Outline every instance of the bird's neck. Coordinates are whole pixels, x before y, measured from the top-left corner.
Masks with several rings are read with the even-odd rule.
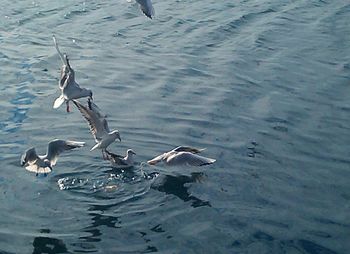
[[[125,158],[125,161],[129,164],[133,164],[133,154],[130,154],[128,153]]]

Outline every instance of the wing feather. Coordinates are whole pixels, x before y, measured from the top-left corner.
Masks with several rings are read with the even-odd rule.
[[[187,146],[179,146],[177,147],[171,151],[182,152],[187,152],[196,153],[194,154],[199,153],[205,150],[205,148],[203,149],[199,149]]]
[[[140,7],[142,11],[148,18],[152,19],[152,18],[155,14],[155,13],[151,0],[136,0],[140,5]]]
[[[27,149],[21,157],[21,166],[22,166],[35,163],[39,158],[34,147]]]
[[[84,142],[80,142],[67,140],[68,141],[63,140],[55,139],[48,144],[48,149],[47,153],[46,158],[50,163],[51,166],[54,166],[56,164],[59,154],[60,154],[65,151],[84,146],[85,143]]]
[[[215,162],[216,160],[188,152],[180,152],[172,155],[167,158],[167,164],[170,165],[181,165],[198,166],[202,166],[211,164]]]
[[[82,104],[75,100],[73,100],[73,102],[77,107],[81,113],[88,123],[90,128],[90,130],[95,139],[96,143],[103,139],[101,138],[104,136],[109,133],[109,129],[108,124],[106,119],[104,118],[98,117],[102,114],[95,112],[94,108],[91,110],[84,106]]]

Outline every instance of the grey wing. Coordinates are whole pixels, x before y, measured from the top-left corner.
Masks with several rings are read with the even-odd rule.
[[[151,0],[136,0],[140,5],[140,7],[142,11],[147,17],[152,19],[152,18],[155,14],[155,13]]]
[[[107,120],[104,118],[103,118],[102,122],[103,122],[104,129],[108,134],[110,131]]]
[[[89,108],[95,112],[96,112],[97,116],[100,118],[107,118],[107,115],[103,113],[102,112],[100,108],[92,101],[90,101],[90,105]]]
[[[216,160],[188,152],[180,152],[171,156],[167,159],[167,164],[172,165],[183,165],[198,166],[202,166],[211,164],[215,162]]]
[[[66,59],[65,59],[64,55],[60,52],[57,41],[55,35],[53,35],[54,47],[55,45],[56,50],[58,53],[63,65],[67,65]]]
[[[109,130],[107,120],[104,118],[100,118],[93,108],[91,110],[84,106],[82,104],[75,100],[73,100],[73,102],[77,107],[81,113],[88,123],[90,128],[90,130],[95,139],[96,142],[99,142],[102,138],[105,135],[109,133]]]
[[[36,152],[35,147],[34,149],[33,147],[26,150],[21,157],[21,166],[22,166],[35,163],[39,158]]]
[[[199,153],[205,150],[205,148],[203,149],[199,149],[187,146],[179,146],[172,150],[173,151],[180,152],[184,152]]]
[[[80,142],[67,140],[68,141],[63,140],[55,139],[48,144],[48,149],[46,159],[50,161],[50,165],[53,166],[56,164],[57,160],[59,154],[65,151],[84,146],[85,143],[84,142]]]

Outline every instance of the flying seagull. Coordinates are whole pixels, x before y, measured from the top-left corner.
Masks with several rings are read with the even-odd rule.
[[[35,172],[37,174],[46,174],[52,172],[52,167],[56,164],[59,154],[67,150],[70,150],[76,148],[83,147],[85,143],[81,142],[66,140],[62,140],[56,139],[49,142],[47,152],[45,155],[37,155],[36,151],[34,147],[27,149],[24,153],[21,158],[21,166],[25,166],[26,169],[31,172]]]
[[[106,150],[107,156],[107,158],[111,163],[113,167],[121,168],[124,167],[132,167],[134,163],[134,158],[133,158],[136,154],[132,149],[128,149],[125,157],[117,154],[112,153]]]
[[[75,73],[73,69],[70,65],[68,57],[65,53],[64,56],[60,51],[58,47],[57,41],[55,36],[53,34],[53,39],[55,47],[57,51],[62,62],[61,74],[59,82],[59,89],[61,90],[61,94],[55,101],[52,108],[59,108],[66,101],[66,107],[67,112],[70,112],[69,101],[73,99],[77,99],[85,97],[89,97],[88,101],[92,100],[92,92],[90,89],[82,88],[79,85],[75,80]]]
[[[151,0],[136,0],[136,1],[140,6],[141,11],[149,18],[152,19],[152,18],[155,14],[155,13]],[[127,2],[131,2],[131,0],[127,0]]]
[[[90,108],[83,105],[74,99],[73,102],[77,107],[83,116],[89,124],[90,130],[95,140],[96,145],[92,147],[90,151],[97,149],[102,149],[102,154],[104,159],[108,159],[105,154],[106,148],[118,138],[120,142],[121,140],[120,135],[118,130],[110,131],[107,120],[106,121],[106,116],[101,113],[96,105],[92,102],[88,103],[91,105]]]
[[[172,166],[178,165],[201,166],[208,165],[213,163],[217,160],[197,155],[205,149],[200,149],[184,146],[180,146],[168,152],[166,152],[148,161],[147,163],[151,165],[154,165],[162,161],[167,165]]]

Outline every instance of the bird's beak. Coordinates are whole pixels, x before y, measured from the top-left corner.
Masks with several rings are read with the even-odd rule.
[[[118,138],[121,143],[121,139],[119,135]]]
[[[135,152],[131,152],[135,155],[137,154]]]

